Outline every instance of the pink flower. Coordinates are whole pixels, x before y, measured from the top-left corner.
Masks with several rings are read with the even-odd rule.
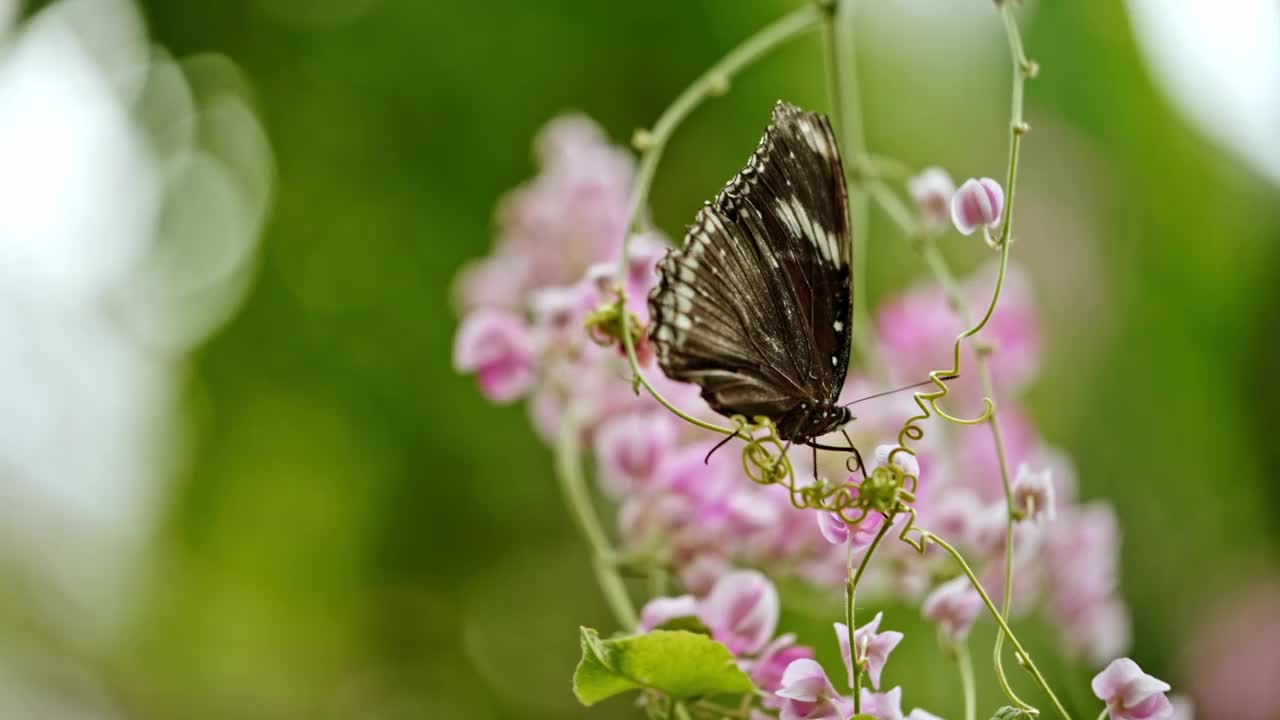
[[[793,661],[786,667],[775,695],[781,699],[780,720],[845,720],[853,713],[853,703],[839,694],[830,682],[822,668],[815,660],[802,658]]]
[[[1095,601],[1088,605],[1078,608],[1076,612],[1061,619],[1061,628],[1064,647],[1070,655],[1081,657],[1095,666],[1127,650],[1131,641],[1131,629],[1128,611],[1121,598],[1110,596]]]
[[[786,669],[796,660],[813,658],[815,654],[813,648],[794,644],[795,637],[792,633],[779,637],[767,646],[756,659],[749,664],[748,673],[755,686],[764,692],[772,694],[782,688],[782,679]],[[765,699],[766,705],[777,707],[768,695]]]
[[[1206,710],[1205,715],[1236,720],[1276,720],[1280,715],[1280,630],[1280,577],[1262,570],[1252,568],[1233,583],[1216,583],[1214,593],[1223,597],[1205,612],[1197,613],[1196,624],[1182,652],[1182,673],[1191,685],[1197,704]]]
[[[902,691],[901,687],[896,687],[884,693],[875,693],[863,687],[861,694],[861,712],[882,720],[903,720],[904,718],[901,706]]]
[[[972,490],[961,487],[949,491],[933,503],[927,516],[927,525],[942,537],[952,542],[974,549],[978,548],[983,529],[982,517],[984,510],[984,504]]]
[[[723,576],[718,580],[708,596],[699,603],[699,616],[711,630],[713,638],[726,645],[734,655],[753,655],[764,648],[776,629],[779,611],[779,599],[774,585],[758,571],[736,571]]]
[[[949,306],[944,292],[935,284],[924,284],[890,297],[877,310],[875,321],[876,334],[886,356],[894,358],[893,382],[903,384],[925,380],[931,370],[950,367],[955,336],[968,326]],[[1020,270],[1010,267],[1000,302],[979,339],[995,348],[990,362],[999,397],[1011,397],[1033,377],[1038,367],[1040,335],[1030,284]],[[976,373],[969,372],[947,383],[961,405],[951,401],[954,409],[980,410],[981,384]],[[971,307],[984,307],[990,297],[995,269],[985,267],[964,282],[961,291]],[[976,359],[972,342],[962,347],[962,367],[973,368]],[[985,427],[977,429],[989,434]]]
[[[1000,222],[1004,199],[1004,191],[998,182],[990,178],[970,179],[962,184],[951,199],[951,218],[958,231],[965,235],[970,235],[979,227],[984,225],[992,229],[996,228]]]
[[[645,489],[654,489],[659,468],[670,451],[675,447],[677,429],[673,417],[664,411],[625,415],[611,419],[603,425],[596,435],[595,447],[602,485],[615,497]]]
[[[900,643],[904,636],[901,632],[893,631],[878,632],[878,628],[884,613],[878,613],[872,621],[855,630],[854,641],[856,648],[856,657],[851,653],[847,625],[837,622],[834,626],[848,676],[849,687],[854,687],[855,665],[864,665],[872,686],[877,689],[880,687],[880,677],[891,651]]]
[[[1111,596],[1115,589],[1119,551],[1119,528],[1113,509],[1105,503],[1093,503],[1085,506],[1065,509],[1054,524],[1047,526],[1047,539],[1048,565],[1056,588],[1055,607],[1061,616],[1067,620]]]
[[[884,520],[884,516],[877,512],[869,512],[858,523],[851,525],[842,518],[839,513],[831,512],[818,512],[817,517],[818,528],[823,538],[829,543],[835,545],[842,545],[851,541],[855,550],[860,550],[870,545]]]
[[[1047,519],[1053,520],[1055,512],[1054,489],[1051,470],[1046,468],[1034,473],[1025,465],[1018,465],[1016,477],[1012,483],[1013,501],[1014,508],[1027,520]]]
[[[455,337],[453,360],[456,371],[475,374],[481,391],[491,402],[506,404],[522,396],[532,387],[535,378],[533,349],[527,326],[521,319],[507,312],[496,310],[477,310],[464,318]]]
[[[675,597],[660,597],[652,599],[642,608],[638,631],[644,633],[675,619],[687,617],[696,617],[698,613],[698,605],[696,599],[690,595]]]
[[[973,589],[967,577],[961,576],[940,585],[927,596],[922,606],[922,613],[925,619],[938,625],[940,632],[954,642],[963,641],[983,607],[981,596]]]
[[[929,166],[907,182],[908,191],[926,227],[935,230],[942,228],[947,221],[952,197],[956,190],[955,183],[945,170],[936,166]]]
[[[1007,269],[999,303],[989,322],[979,336],[980,340],[991,344],[995,351],[990,358],[990,365],[997,384],[997,392],[1010,396],[1033,379],[1038,370],[1041,341],[1034,287],[1028,273],[1019,266],[1011,264]],[[998,262],[992,261],[979,268],[966,279],[961,291],[970,307],[984,307],[991,297],[999,267]]]
[[[598,301],[595,291],[586,282],[563,286],[547,286],[529,292],[529,305],[534,327],[542,336],[545,342],[552,345],[561,345],[581,339],[583,332],[583,322],[588,313],[593,310]]]
[[[816,515],[819,531],[828,542],[834,545],[842,545],[848,542],[852,533],[849,524],[844,521],[838,513],[832,512],[818,512]]]
[[[534,143],[541,171],[535,178],[508,193],[499,204],[494,252],[487,258],[472,264],[460,274],[455,286],[458,304],[465,309],[486,306],[499,306],[514,310],[531,289],[575,283],[591,264],[616,257],[624,235],[633,170],[633,160],[627,151],[609,144],[600,129],[585,116],[573,115],[553,119],[539,134]]]
[[[656,282],[656,268],[658,263],[671,247],[670,243],[663,234],[653,231],[634,234],[630,240],[625,290],[627,295],[627,309],[645,322],[649,321],[648,294]],[[617,262],[606,263],[609,273],[608,279],[603,286],[607,289],[601,296],[612,301],[612,289],[616,284]]]
[[[1173,715],[1173,708],[1165,693],[1170,690],[1170,685],[1143,672],[1139,666],[1129,658],[1120,658],[1113,661],[1101,672],[1092,679],[1091,686],[1096,697],[1105,702],[1112,720],[1168,720]]]
[[[958,427],[954,435],[959,444],[952,466],[952,475],[959,484],[972,490],[984,501],[1005,503],[998,456],[995,452],[989,427],[984,424],[980,426]],[[1040,439],[1032,422],[1015,403],[1001,404],[998,419],[1002,432],[1007,462],[1012,469],[1020,464],[1034,461],[1034,455],[1040,444]]]
[[[893,456],[893,464],[901,469],[905,475],[915,476],[919,481],[921,472],[919,460],[916,455],[909,452],[903,451],[893,454],[893,451],[899,446],[892,444],[883,444],[876,447],[874,454],[874,466],[885,466],[889,464],[889,457]]]
[[[724,497],[740,479],[741,469],[738,458],[731,452],[718,452],[707,459],[707,454],[714,446],[714,441],[704,441],[678,447],[665,456],[658,472],[662,477],[661,484],[676,493],[685,496],[698,503],[708,502]]]
[[[717,581],[726,574],[732,571],[732,567],[726,559],[717,555],[709,554],[699,554],[680,568],[679,579],[684,588],[695,595],[701,597],[709,594]]]

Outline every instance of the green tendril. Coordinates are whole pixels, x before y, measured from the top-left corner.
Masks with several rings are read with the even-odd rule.
[[[712,66],[679,95],[661,115],[651,130],[637,132],[635,144],[642,154],[628,208],[626,229],[618,264],[617,287],[624,287],[628,269],[631,232],[638,223],[666,143],[689,114],[707,98],[723,94],[736,74],[778,46],[818,26],[823,17],[823,10],[815,4],[808,4],[786,15],[751,36]],[[682,419],[704,429],[728,435],[736,434],[736,430],[700,420],[676,407],[660,393],[644,375],[636,354],[634,334],[627,323],[621,323],[621,336],[633,377],[633,388],[638,392],[641,386],[660,404]],[[620,303],[626,296],[619,290]]]

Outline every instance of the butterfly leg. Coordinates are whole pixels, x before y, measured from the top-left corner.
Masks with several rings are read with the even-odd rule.
[[[738,432],[735,429],[735,432],[726,436],[725,438],[718,443],[708,452],[704,458],[704,465],[709,464],[710,457],[718,450],[734,438],[739,436]]]
[[[812,442],[807,443],[816,450],[826,450],[847,453],[851,453],[856,464],[849,467],[849,472],[861,472],[865,480],[867,477],[867,472],[860,452],[851,441],[848,447],[831,446]]]

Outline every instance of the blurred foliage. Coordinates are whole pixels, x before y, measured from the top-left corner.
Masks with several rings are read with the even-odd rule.
[[[142,718],[602,718],[632,716],[624,701],[580,710],[569,689],[581,625],[611,626],[552,478],[549,452],[535,440],[522,410],[491,407],[449,365],[455,316],[447,300],[451,275],[463,261],[487,252],[494,201],[533,172],[529,141],[545,120],[566,109],[585,110],[620,141],[654,118],[688,81],[735,43],[791,4],[659,0],[615,5],[577,1],[451,3],[398,0],[148,0],[144,8],[155,40],[178,55],[215,49],[235,59],[251,78],[278,166],[278,191],[254,288],[243,310],[193,361],[185,393],[191,458],[175,484],[137,616],[123,639],[123,703]],[[1280,341],[1274,334],[1280,225],[1276,190],[1232,164],[1185,126],[1155,91],[1134,46],[1119,2],[1050,2],[1028,9],[1027,45],[1044,70],[1031,86],[1018,255],[1041,281],[1050,355],[1031,407],[1045,434],[1078,462],[1083,496],[1111,498],[1125,527],[1123,586],[1135,618],[1135,658],[1147,669],[1178,684],[1185,627],[1204,605],[1276,564],[1280,492],[1267,472],[1280,458],[1270,431]],[[957,176],[999,173],[1003,161],[1007,59],[994,12],[969,57],[954,57],[922,35],[870,39],[861,58],[869,139],[875,151],[952,168]],[[774,98],[825,107],[822,55],[816,34],[775,54],[693,118],[671,144],[654,192],[654,218],[673,236],[752,149]],[[887,621],[909,633],[885,680],[908,685],[906,703],[955,717],[960,703],[953,675],[914,669],[939,666],[930,632],[909,609],[895,608]],[[887,223],[875,222],[870,236],[873,298],[923,276]],[[783,620],[836,668],[828,616],[790,611]],[[1045,663],[1088,717],[1087,674]],[[1076,244],[1089,250],[1081,277],[1054,277]],[[985,706],[996,702],[983,651],[976,652]],[[984,255],[956,241],[956,264],[972,268]]]

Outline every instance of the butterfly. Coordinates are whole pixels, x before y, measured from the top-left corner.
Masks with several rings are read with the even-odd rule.
[[[781,439],[816,446],[814,439],[838,429],[852,418],[849,408],[837,405],[850,362],[851,266],[852,238],[845,181],[837,143],[828,118],[779,101],[773,109],[771,121],[747,165],[730,180],[716,198],[699,210],[681,249],[669,251],[658,266],[658,281],[649,296],[651,322],[649,333],[661,371],[673,380],[698,384],[707,403],[723,416],[769,417]]]

